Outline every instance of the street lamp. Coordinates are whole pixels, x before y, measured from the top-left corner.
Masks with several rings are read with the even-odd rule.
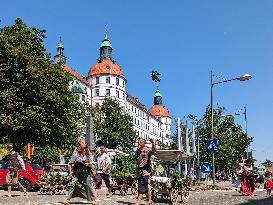
[[[244,109],[244,111],[243,112],[239,112],[243,110],[241,110],[234,114],[237,115],[244,115],[245,125],[245,134],[247,138],[248,136],[248,128],[247,113],[247,108],[245,104]],[[247,144],[247,148],[246,152],[247,150],[246,156],[247,160],[249,156],[249,147]]]
[[[251,75],[247,74],[245,74],[239,77],[231,79],[226,79],[221,81],[215,82],[213,82],[213,74],[211,70],[211,80],[210,84],[211,92],[211,100],[210,104],[211,108],[211,138],[212,140],[214,136],[213,135],[213,86],[215,85],[224,83],[236,80],[244,81],[249,80],[252,78]],[[214,186],[215,184],[215,165],[214,167],[215,162],[214,155],[214,150],[212,153],[212,171],[213,177],[212,175],[213,181]]]

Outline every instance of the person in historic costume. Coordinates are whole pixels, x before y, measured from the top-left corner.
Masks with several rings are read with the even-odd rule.
[[[253,194],[254,193],[255,185],[255,172],[252,168],[252,160],[250,159],[248,159],[244,161],[246,162],[240,164],[242,170],[240,175],[241,177],[241,183],[240,192],[243,194],[241,195],[249,196]]]
[[[267,171],[265,173],[266,181],[264,185],[264,187],[267,191],[267,196],[271,196],[271,190],[273,189],[272,174],[271,172]]]
[[[111,164],[111,160],[110,156],[106,153],[106,149],[105,145],[101,144],[100,147],[100,153],[97,159],[98,166],[97,167],[97,172],[95,178],[95,196],[98,197],[99,195],[99,190],[101,189],[102,181],[103,180],[108,190],[108,197],[110,197],[112,196],[112,192],[110,182],[109,172]]]
[[[72,155],[71,159],[69,161],[69,172],[70,176],[73,176],[72,182],[69,187],[68,197],[67,198],[64,202],[65,205],[69,204],[71,198],[78,197],[86,199],[94,205],[96,205],[95,200],[92,183],[92,176],[94,176],[95,167],[94,165],[93,156],[88,147],[85,138],[80,138],[78,148],[74,152]],[[73,168],[72,167],[72,163],[73,165],[74,163]]]
[[[151,163],[151,156],[157,151],[156,146],[153,140],[151,138],[150,141],[152,144],[152,149],[149,148],[145,146],[146,141],[142,138],[138,138],[138,148],[136,151],[136,157],[137,165],[136,172],[136,176],[138,180],[138,194],[135,205],[140,205],[143,195],[144,194],[146,194],[148,202],[148,204],[153,204],[151,195],[151,191],[149,188],[150,175],[152,170]]]
[[[25,172],[26,170],[25,165],[23,160],[17,151],[16,153],[12,145],[9,145],[9,154],[4,158],[8,160],[8,170],[9,170],[6,177],[6,180],[8,188],[7,195],[4,196],[11,197],[11,188],[12,184],[18,185],[20,189],[23,190],[25,196],[27,193],[27,189],[24,187],[22,185],[18,180],[18,173],[20,168],[22,168]]]

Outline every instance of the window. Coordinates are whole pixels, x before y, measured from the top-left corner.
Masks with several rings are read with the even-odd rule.
[[[123,93],[123,98],[125,101],[125,93]]]
[[[116,85],[119,85],[119,79],[120,78],[116,77]]]
[[[85,95],[82,95],[82,101],[85,102]]]
[[[100,82],[100,77],[96,77],[96,84],[99,84]]]
[[[132,112],[133,110],[133,105],[131,108]]]
[[[137,111],[135,107],[135,109],[135,114]]]
[[[110,84],[110,77],[108,77],[110,76],[106,77],[106,83]]]
[[[125,81],[123,79],[123,87],[125,87]]]
[[[30,165],[33,170],[43,170],[43,169],[39,164],[35,163],[31,163]]]
[[[138,121],[138,126],[139,124],[139,119]]]
[[[119,98],[119,92],[120,91],[116,90],[116,97]]]
[[[95,89],[95,96],[99,96],[99,89]]]
[[[110,89],[106,89],[106,96],[110,96]]]

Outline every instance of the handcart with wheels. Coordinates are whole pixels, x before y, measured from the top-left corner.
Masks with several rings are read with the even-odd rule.
[[[187,203],[189,198],[190,184],[190,179],[178,177],[177,176],[172,178],[167,177],[163,177],[153,176],[151,179],[151,184],[150,182],[151,188],[152,198],[155,203],[160,196],[163,200],[169,200],[171,204],[175,204],[177,201],[180,194],[181,196],[181,200],[183,203]],[[184,161],[192,158],[194,156],[190,155],[187,155],[177,150],[158,150],[155,155],[158,159],[171,162],[182,161]]]

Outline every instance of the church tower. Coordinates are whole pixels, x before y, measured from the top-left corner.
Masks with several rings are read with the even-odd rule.
[[[57,46],[57,52],[58,54],[54,56],[54,62],[57,63],[66,64],[66,58],[68,57],[64,56],[64,46],[60,38],[60,41]]]

